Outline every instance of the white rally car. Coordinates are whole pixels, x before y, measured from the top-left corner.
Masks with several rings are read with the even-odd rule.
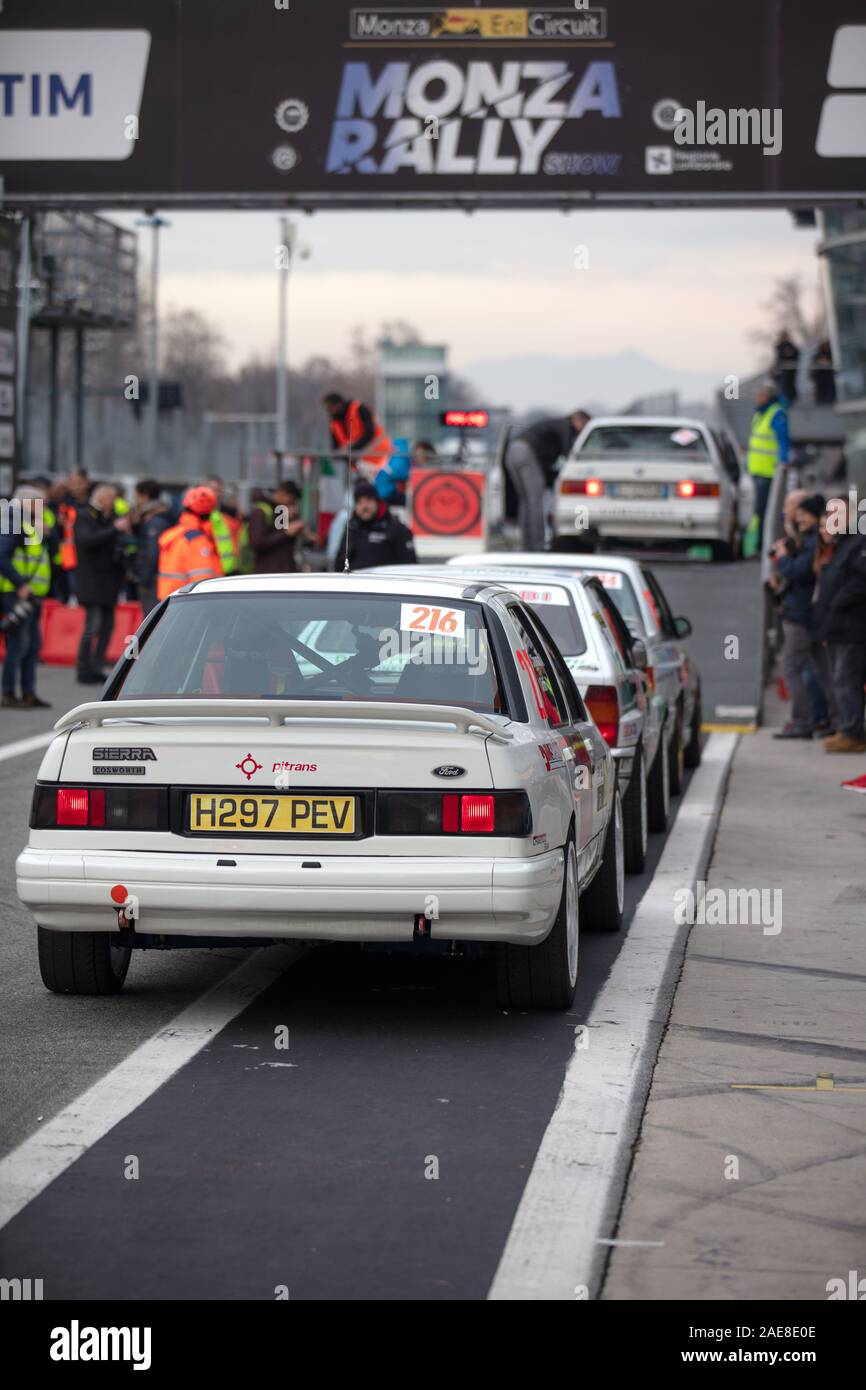
[[[575,541],[595,546],[599,538],[710,543],[715,559],[728,560],[736,558],[753,509],[753,492],[749,476],[742,470],[735,445],[727,434],[698,419],[624,416],[592,419],[581,432],[555,483],[553,531],[555,548],[571,548]]]
[[[618,930],[624,911],[623,811],[612,757],[544,627],[517,595],[494,582],[418,575],[229,576],[188,586],[152,613],[139,631],[138,656],[118,662],[101,701],[76,707],[61,719],[37,775],[28,845],[17,858],[17,891],[38,924],[40,966],[45,984],[57,992],[109,994],[121,987],[134,947],[270,943],[276,940],[473,943],[496,948],[501,999],[515,1005],[569,1007],[577,977],[578,913],[589,928]]]

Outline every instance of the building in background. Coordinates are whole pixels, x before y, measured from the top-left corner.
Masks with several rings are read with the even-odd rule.
[[[435,443],[440,433],[439,415],[448,401],[448,347],[443,345],[414,344],[398,345],[385,338],[378,345],[375,410],[391,438],[428,439]]]

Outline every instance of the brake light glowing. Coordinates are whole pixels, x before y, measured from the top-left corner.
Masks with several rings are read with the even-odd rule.
[[[56,825],[61,826],[80,826],[105,827],[105,793],[103,789],[73,788],[58,788],[56,804]]]
[[[593,685],[588,688],[585,697],[585,702],[600,732],[609,746],[615,746],[618,740],[619,728],[619,704],[616,686]]]
[[[494,798],[489,795],[463,795],[460,799],[460,828],[462,833],[493,833],[495,826]]]
[[[717,497],[721,494],[718,483],[702,483],[687,479],[677,482],[677,493],[679,497],[688,499],[696,497]]]
[[[560,493],[568,495],[580,495],[599,496],[603,494],[604,488],[602,480],[597,478],[587,479],[564,479],[560,485]]]

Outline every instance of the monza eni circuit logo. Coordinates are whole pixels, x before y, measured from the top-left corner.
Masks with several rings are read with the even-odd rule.
[[[356,42],[404,39],[408,41],[496,41],[500,42],[534,40],[554,44],[558,41],[593,40],[607,38],[607,12],[605,7],[574,5],[570,7],[500,7],[484,9],[460,7],[374,7],[353,9],[350,14],[350,38]]]

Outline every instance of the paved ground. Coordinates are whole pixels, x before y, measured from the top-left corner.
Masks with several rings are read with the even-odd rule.
[[[781,932],[760,925],[694,926],[666,1037],[660,1053],[618,1232],[622,1240],[664,1242],[661,1248],[616,1249],[611,1259],[603,1296],[607,1299],[823,1299],[828,1280],[865,1267],[866,1233],[862,1202],[866,1140],[866,1054],[863,1001],[866,966],[863,907],[866,900],[866,799],[839,790],[840,780],[866,771],[864,757],[827,756],[820,744],[774,742],[769,728],[743,739],[736,757],[708,880],[708,889],[781,888]],[[766,715],[778,728],[783,710],[771,701]]]

